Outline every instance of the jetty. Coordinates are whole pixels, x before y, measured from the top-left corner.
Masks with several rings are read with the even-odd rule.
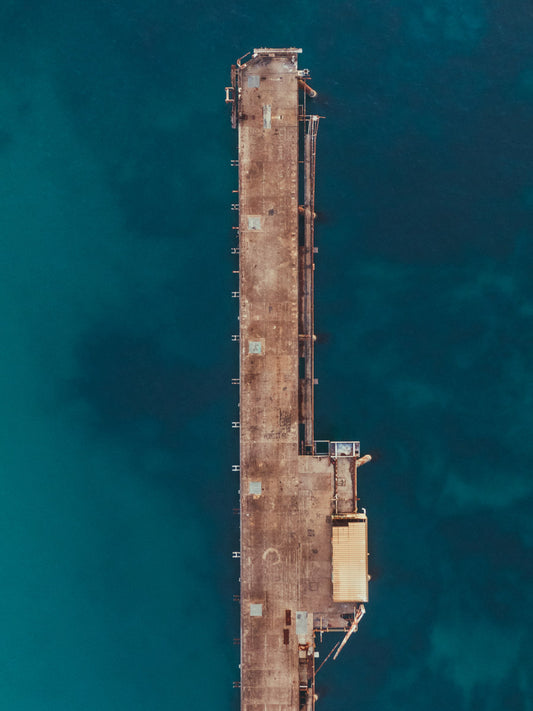
[[[239,417],[232,425],[240,432],[240,463],[234,466],[240,477],[240,550],[233,555],[240,558],[240,680],[234,684],[240,688],[242,711],[312,711],[317,699],[315,676],[320,662],[319,642],[325,633],[337,632],[336,655],[356,630],[368,600],[367,512],[358,508],[357,485],[358,466],[371,458],[361,457],[359,441],[316,440],[314,430],[314,346],[315,192],[316,146],[320,117],[308,110],[316,93],[310,84],[309,70],[298,68],[299,48],[258,48],[231,67],[231,84],[225,89],[233,126],[238,132],[238,157],[231,162],[238,168],[238,190],[233,207],[239,213],[232,252],[238,256],[238,286],[232,295],[239,299],[239,333],[233,337],[239,344]]]

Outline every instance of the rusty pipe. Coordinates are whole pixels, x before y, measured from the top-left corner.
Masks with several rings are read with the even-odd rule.
[[[310,98],[314,98],[317,96],[317,92],[304,81],[303,79],[299,78],[298,81],[298,85],[307,93]]]
[[[305,215],[306,207],[301,205],[298,208],[299,214]],[[313,219],[316,219],[317,215],[316,212],[313,212]]]
[[[356,466],[357,468],[371,461],[372,459],[371,455],[368,454],[356,460]]]

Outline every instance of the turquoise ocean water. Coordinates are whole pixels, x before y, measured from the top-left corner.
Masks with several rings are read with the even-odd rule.
[[[532,350],[533,114],[533,11],[524,0],[432,0],[262,3],[71,0],[46,3],[5,1],[0,7],[0,203],[2,346],[0,430],[0,708],[11,711],[235,709],[238,655],[237,567],[230,553],[237,545],[236,440],[229,424],[237,415],[236,394],[229,384],[237,369],[237,353],[229,337],[237,328],[231,251],[236,140],[223,99],[231,62],[255,46],[299,45],[320,95],[315,107],[322,116],[318,147],[317,224],[317,437],[357,437],[376,460],[361,472],[360,495],[370,517],[371,601],[361,628],[337,662],[328,662],[318,677],[319,708],[375,711],[445,709],[531,711],[531,680],[533,385]]]

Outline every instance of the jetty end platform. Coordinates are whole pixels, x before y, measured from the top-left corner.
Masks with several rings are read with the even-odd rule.
[[[319,116],[308,113],[308,105],[316,94],[309,84],[309,71],[298,69],[299,48],[260,48],[231,67],[231,86],[226,88],[226,102],[231,105],[232,124],[238,131],[238,203],[233,203],[240,217],[234,230],[239,244],[232,249],[239,259],[239,335],[239,410],[240,460],[240,540],[240,583],[241,629],[240,691],[242,711],[312,711],[317,699],[315,677],[319,660],[318,640],[327,632],[338,632],[337,654],[357,627],[368,599],[367,513],[357,507],[357,467],[371,458],[361,457],[358,440],[335,442],[314,439],[314,326],[313,309],[314,287],[315,160]]]

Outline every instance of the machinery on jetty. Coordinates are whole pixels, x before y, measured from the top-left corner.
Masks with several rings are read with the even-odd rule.
[[[234,467],[240,478],[240,550],[233,554],[240,559],[241,649],[241,711],[314,709],[317,697],[315,683],[318,638],[331,631],[344,635],[331,652],[335,659],[361,621],[368,598],[367,512],[358,509],[357,468],[371,459],[369,455],[361,457],[359,441],[314,440],[314,346],[314,261],[317,250],[314,244],[316,145],[320,116],[308,112],[308,100],[316,97],[307,69],[298,69],[299,48],[260,48],[241,58],[231,69],[231,86],[226,87],[226,101],[231,107],[231,125],[238,130],[238,159],[231,162],[238,167],[238,223],[235,227],[239,288],[232,294],[239,299],[239,334],[232,338],[239,343],[239,421],[233,423],[240,436],[240,463]]]

